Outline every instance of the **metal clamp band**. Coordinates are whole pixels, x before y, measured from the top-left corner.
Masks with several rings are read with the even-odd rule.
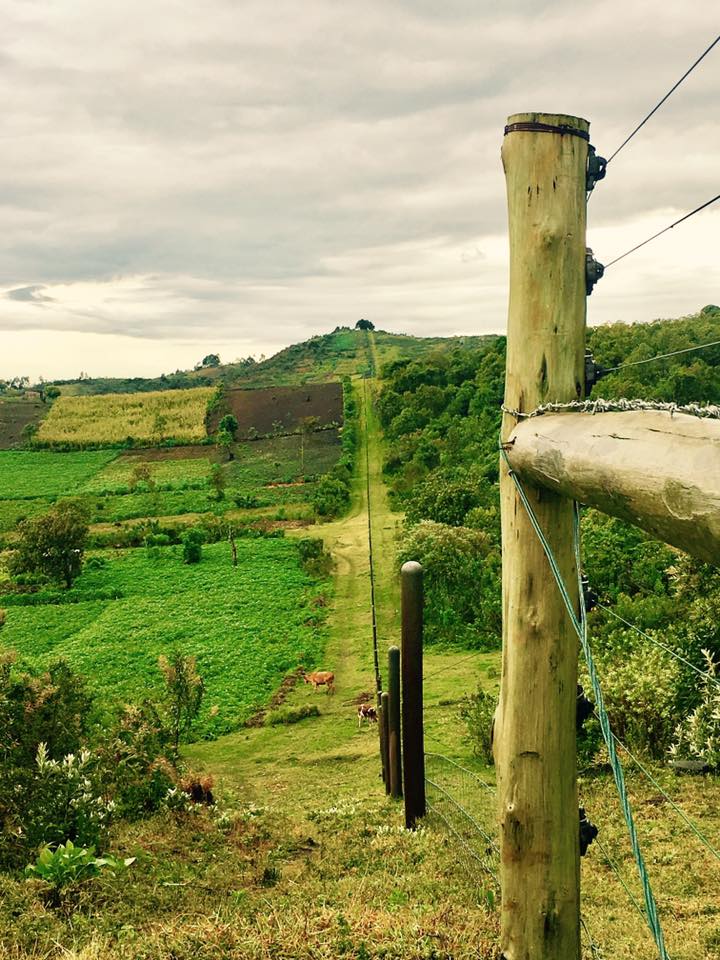
[[[563,135],[572,135],[589,142],[589,132],[565,125],[561,126],[550,125],[537,122],[520,122],[507,125],[504,129],[505,135],[514,132],[542,132],[553,133]]]

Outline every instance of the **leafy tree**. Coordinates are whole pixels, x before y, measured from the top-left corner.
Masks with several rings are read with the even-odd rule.
[[[320,421],[318,417],[314,416],[307,416],[300,419],[300,432],[301,474],[305,475],[305,449],[306,439],[318,428]]]
[[[183,549],[183,562],[187,564],[195,564],[200,562],[202,558],[202,546],[204,539],[202,532],[196,529],[190,529],[184,535],[182,539]]]
[[[220,366],[220,355],[213,353],[213,354],[209,354],[204,357],[201,362],[201,367],[206,368],[212,368]]]
[[[211,465],[208,481],[210,486],[214,490],[215,496],[218,501],[224,499],[227,482],[227,477],[221,464],[217,463]]]
[[[218,427],[219,431],[225,431],[231,435],[233,442],[237,437],[237,431],[239,427],[238,420],[232,413],[228,413],[221,418]]]
[[[149,490],[155,489],[155,483],[153,479],[150,464],[145,462],[141,462],[134,467],[129,478],[129,488],[134,491],[141,483],[146,485]]]
[[[61,393],[60,389],[56,386],[50,385],[51,386],[44,387],[41,392],[41,397],[44,402],[49,401],[51,402],[60,397]]]
[[[374,325],[370,320],[361,319],[355,324],[355,329],[371,331],[375,329]]]
[[[187,735],[200,710],[204,693],[204,683],[197,671],[196,660],[194,656],[186,656],[174,650],[169,657],[161,656],[157,662],[165,680],[165,704],[168,715],[173,755],[176,762],[179,756],[179,744],[182,736]]]
[[[88,532],[88,517],[85,507],[77,501],[67,500],[60,502],[43,516],[23,521],[18,527],[19,538],[15,552],[10,563],[12,574],[27,573],[40,573],[70,588],[81,571]]]
[[[216,445],[221,454],[225,454],[228,461],[232,461],[234,458],[232,447],[234,442],[232,434],[228,431],[223,429],[219,429],[215,439]],[[217,464],[213,466],[220,466]]]

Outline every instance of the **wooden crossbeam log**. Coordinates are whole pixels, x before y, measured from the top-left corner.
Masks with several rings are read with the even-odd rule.
[[[720,420],[702,419],[686,414],[641,410],[598,414],[582,413],[552,413],[520,421],[507,437],[507,454],[512,467],[522,480],[633,523],[659,539],[705,561],[720,565]]]

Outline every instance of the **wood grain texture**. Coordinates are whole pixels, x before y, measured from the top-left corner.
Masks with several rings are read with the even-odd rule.
[[[520,422],[512,431],[507,453],[513,467],[524,480],[628,521],[644,529],[656,537],[707,562],[720,564],[720,421],[676,413],[641,411],[597,414],[550,414]]]
[[[576,960],[579,956],[579,867],[575,727],[577,642],[545,557],[505,467],[501,464],[503,579],[503,667],[496,742],[498,772],[502,894],[501,947],[504,960]],[[505,136],[502,151],[507,186],[510,251],[510,286],[505,405],[527,413],[543,402],[568,402],[582,397],[585,332],[585,179],[587,142],[575,136],[541,132],[512,132]],[[529,498],[552,545],[570,592],[576,595],[576,574],[572,551],[572,503],[548,490],[528,489]],[[587,121],[562,115],[518,114],[507,121],[567,125],[587,132]],[[503,425],[504,439],[515,429],[515,419],[506,415]]]

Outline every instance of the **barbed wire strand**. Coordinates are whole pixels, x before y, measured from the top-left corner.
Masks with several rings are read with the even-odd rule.
[[[666,652],[679,661],[688,667],[704,679],[710,681],[720,687],[720,681],[710,673],[702,670],[686,658],[658,639],[647,633],[618,614],[608,606],[597,600],[596,605],[603,610],[650,642]]]
[[[605,271],[610,267],[631,254],[686,220],[700,212],[720,199],[720,194],[707,201],[656,233],[612,260],[603,266]]]
[[[695,824],[687,816],[684,812],[672,799],[664,789],[640,761],[637,757],[632,754],[625,744],[620,741],[618,737],[614,735],[615,741],[655,788],[660,792],[665,799],[700,841],[719,862],[720,860],[720,854]]]
[[[641,129],[648,121],[670,97],[675,91],[711,51],[720,40],[720,34],[698,58],[675,84],[670,89],[611,155],[607,161],[608,165]]]
[[[629,400],[625,398],[611,400],[599,399],[591,399],[541,404],[530,412],[525,412],[502,405],[502,411],[518,420],[530,419],[551,413],[589,413],[593,415],[617,412],[633,412],[644,411],[668,413],[672,416],[679,413],[703,419],[720,419],[720,405],[708,404],[702,405],[695,403],[683,405],[660,401]]]

